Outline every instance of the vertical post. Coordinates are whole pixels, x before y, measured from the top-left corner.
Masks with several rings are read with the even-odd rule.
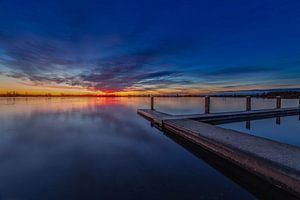
[[[276,124],[280,125],[281,123],[281,118],[282,117],[278,116],[276,118]]]
[[[281,96],[277,96],[276,99],[276,108],[279,109],[281,108]]]
[[[251,96],[247,96],[246,99],[246,111],[250,111],[251,109]]]
[[[298,106],[300,109],[300,97],[299,95],[299,101]],[[298,119],[300,120],[300,112],[299,115]]]
[[[151,110],[154,110],[154,98],[155,97],[151,96]]]
[[[252,121],[248,120],[246,122],[246,129],[249,129],[250,131],[251,127],[251,122]]]
[[[205,112],[206,114],[210,113],[210,96],[205,96]]]

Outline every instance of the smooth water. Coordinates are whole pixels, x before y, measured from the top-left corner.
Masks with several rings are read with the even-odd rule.
[[[136,108],[149,108],[149,98],[0,98],[0,199],[134,199],[255,199],[254,195],[240,185],[182,147],[156,129],[151,127],[148,121],[137,115]],[[202,100],[198,98],[161,98],[156,100],[156,106],[171,113],[200,113],[203,109]],[[216,100],[213,106],[215,111],[230,110],[231,103],[237,109],[243,108],[245,102],[235,103],[231,100],[222,98]]]
[[[253,135],[258,136],[269,139],[288,144],[300,147],[300,118],[297,114],[296,116],[291,116],[281,117],[266,119],[256,120],[241,122],[237,122],[225,124],[217,125],[224,128],[231,129],[239,131]]]
[[[156,97],[154,101],[155,106],[154,106],[157,110],[171,114],[198,114],[204,112],[204,98],[194,97],[183,97],[175,98],[177,97],[172,98],[166,97]],[[229,98],[211,97],[210,110],[213,113],[219,112],[238,111],[244,111],[246,108],[246,98],[236,98],[238,97]],[[276,100],[272,99],[252,98],[252,110],[265,109],[271,109],[276,107]],[[282,108],[294,107],[298,107],[299,99],[282,99]]]

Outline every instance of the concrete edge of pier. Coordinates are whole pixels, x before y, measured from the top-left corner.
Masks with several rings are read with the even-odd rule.
[[[143,110],[139,109],[137,113],[166,130],[188,140],[193,143],[200,146],[217,155],[227,160],[261,178],[275,186],[288,192],[300,198],[300,148],[259,137],[232,130],[222,128],[187,118],[177,118],[171,115],[153,110]]]
[[[258,110],[244,111],[226,112],[218,113],[196,114],[180,115],[169,115],[169,114],[150,109],[138,109],[137,113],[146,118],[154,123],[161,125],[163,120],[188,119],[192,119],[203,122],[210,123],[220,123],[234,121],[241,121],[257,119],[261,119],[279,116],[286,116],[291,115],[300,114],[300,107],[293,108],[289,108],[269,109]]]

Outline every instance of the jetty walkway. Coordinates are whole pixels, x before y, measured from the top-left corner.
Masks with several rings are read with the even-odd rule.
[[[138,114],[144,117],[161,130],[174,134],[197,145],[245,170],[271,184],[293,195],[297,198],[300,198],[300,148],[268,139],[216,126],[212,124],[224,123],[234,121],[241,121],[291,115],[300,115],[300,107],[288,108],[281,108],[281,98],[277,97],[276,107],[273,109],[251,110],[251,98],[247,97],[246,111],[218,113],[209,113],[209,97],[205,97],[205,105],[206,109],[204,114],[183,115],[172,115],[154,110],[153,96],[151,99],[151,109],[138,109]]]

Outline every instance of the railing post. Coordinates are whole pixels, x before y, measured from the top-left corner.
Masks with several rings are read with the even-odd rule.
[[[247,96],[246,99],[246,111],[250,111],[251,109],[251,96]]]
[[[154,98],[155,97],[151,96],[151,110],[154,110]]]
[[[277,96],[276,99],[276,108],[279,109],[281,108],[281,96]]]
[[[210,113],[210,96],[205,96],[205,112],[206,114]]]

